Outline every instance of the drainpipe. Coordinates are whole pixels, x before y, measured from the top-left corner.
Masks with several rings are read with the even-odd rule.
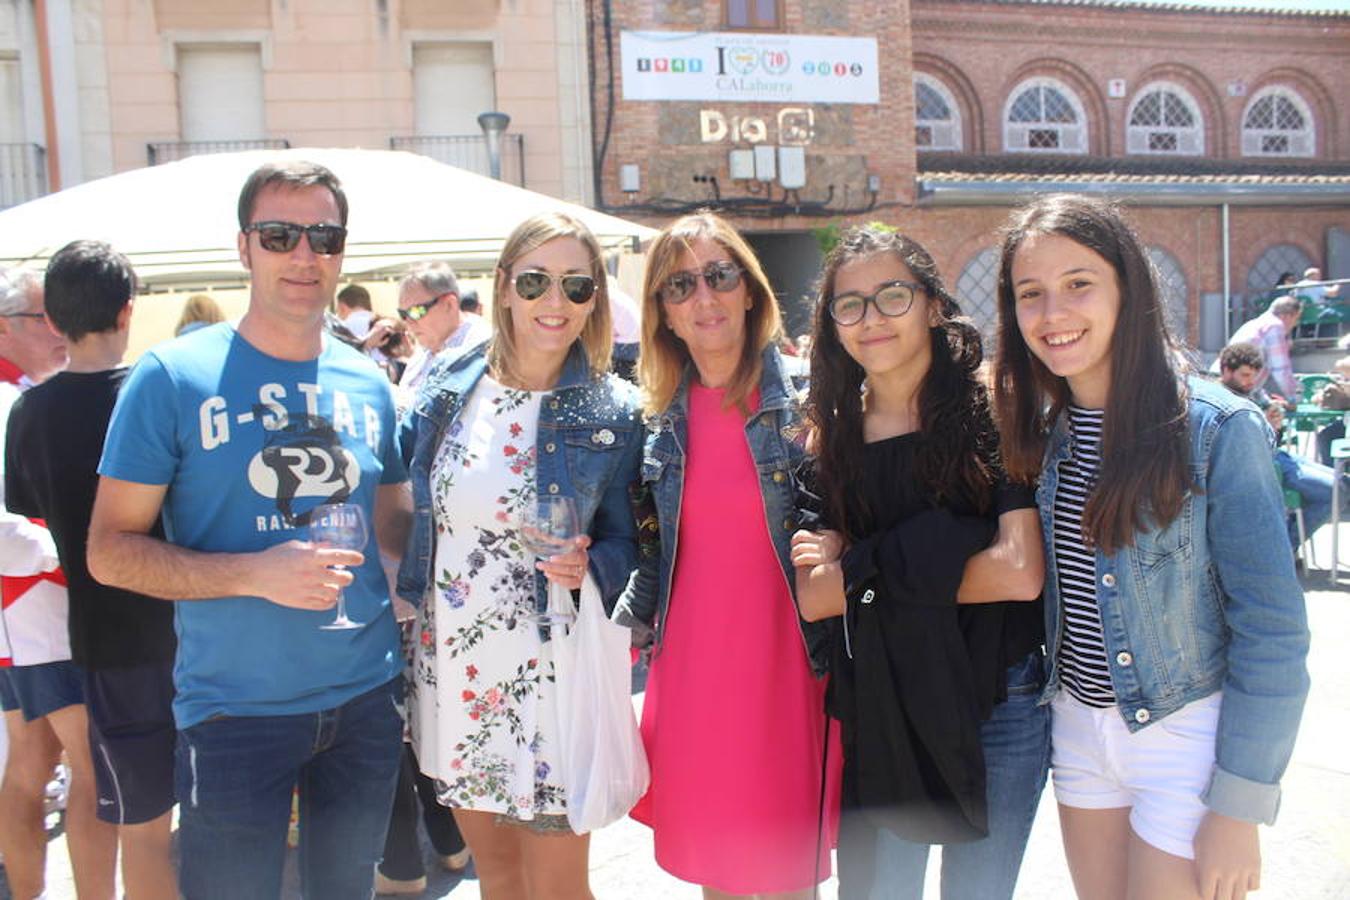
[[[1231,337],[1232,331],[1232,316],[1230,308],[1231,298],[1230,271],[1230,208],[1227,202],[1221,204],[1222,280],[1224,298],[1225,322],[1225,335]]]
[[[48,18],[45,0],[34,0],[34,23],[37,39],[38,62],[41,82],[48,192],[56,192],[62,188],[60,173],[60,155],[53,88],[51,58],[48,29]]]

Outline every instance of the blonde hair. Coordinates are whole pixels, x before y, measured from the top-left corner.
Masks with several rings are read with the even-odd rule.
[[[593,376],[603,376],[610,367],[613,338],[606,274],[602,253],[596,238],[582,221],[566,213],[550,212],[530,217],[520,224],[507,239],[499,257],[495,273],[492,315],[493,335],[487,350],[487,360],[495,376],[518,381],[520,374],[515,367],[516,351],[512,320],[507,303],[502,302],[503,294],[511,289],[511,269],[522,256],[555,239],[570,238],[580,243],[589,256],[590,274],[596,285],[592,308],[579,338],[586,353],[589,368]]]
[[[752,304],[747,313],[747,333],[740,359],[728,385],[725,402],[748,412],[748,399],[760,382],[763,350],[778,340],[782,329],[780,310],[768,280],[753,250],[728,222],[712,212],[705,210],[681,217],[666,227],[653,241],[648,252],[642,295],[642,329],[638,367],[645,415],[652,416],[663,411],[672,403],[691,355],[685,343],[666,326],[658,290],[678,268],[684,255],[700,239],[712,240],[725,249],[740,268]]]
[[[194,323],[215,324],[224,321],[225,317],[221,309],[211,296],[206,294],[194,294],[189,297],[185,303],[179,320],[174,331],[175,335],[180,334],[188,326]]]

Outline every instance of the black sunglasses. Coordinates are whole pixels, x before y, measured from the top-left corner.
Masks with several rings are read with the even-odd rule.
[[[657,292],[660,299],[670,304],[681,304],[695,292],[700,277],[714,292],[725,293],[734,290],[741,282],[742,269],[733,262],[725,260],[710,263],[701,270],[686,270],[673,273],[663,281]]]
[[[303,225],[279,221],[264,221],[251,224],[244,228],[244,233],[257,232],[262,248],[271,252],[288,253],[297,246],[302,232],[307,236],[311,250],[317,255],[336,255],[344,250],[347,229],[341,225],[325,224]]]
[[[889,317],[899,317],[905,315],[912,306],[916,292],[923,290],[923,285],[901,280],[885,282],[871,295],[854,292],[836,295],[829,301],[828,312],[838,325],[850,326],[861,322],[866,314],[866,307],[871,302],[882,315]]]
[[[518,273],[514,279],[515,292],[524,300],[531,301],[538,299],[546,294],[551,284],[556,280],[563,296],[573,304],[584,304],[592,298],[596,289],[596,282],[591,276],[582,274],[569,274],[555,277],[543,271],[529,270]]]
[[[439,295],[426,302],[413,305],[407,308],[399,308],[397,311],[400,318],[405,321],[413,322],[418,321],[426,316],[430,310],[438,304],[445,295]]]

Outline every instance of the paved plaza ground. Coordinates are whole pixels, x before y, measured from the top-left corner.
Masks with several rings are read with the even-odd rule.
[[[1314,565],[1304,580],[1313,640],[1309,663],[1313,684],[1293,760],[1284,781],[1284,796],[1278,827],[1262,829],[1263,889],[1254,896],[1262,900],[1350,900],[1350,573],[1346,573],[1337,589],[1332,589],[1325,569]],[[694,900],[701,895],[696,887],[669,877],[654,864],[650,830],[626,819],[594,835],[591,856],[591,884],[597,900]],[[1047,788],[1036,820],[1016,896],[1020,900],[1057,900],[1073,896],[1059,840],[1057,817],[1051,791]],[[57,836],[50,844],[48,900],[71,900],[75,897],[63,838]],[[456,878],[435,869],[425,898],[477,899],[478,883],[473,877]],[[1317,539],[1317,559],[1324,567],[1330,559],[1329,529],[1323,529]],[[935,877],[936,854],[924,898],[938,899]],[[821,897],[833,900],[837,891],[833,880],[822,887]],[[1350,524],[1342,526],[1342,545],[1350,547]],[[299,900],[299,891],[290,886],[283,900]],[[11,900],[6,888],[0,883],[0,900]]]

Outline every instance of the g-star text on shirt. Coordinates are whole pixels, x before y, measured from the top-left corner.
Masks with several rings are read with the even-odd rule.
[[[244,412],[232,414],[224,397],[218,395],[206,398],[199,407],[201,449],[209,451],[228,443],[232,436],[232,423],[241,427],[257,421],[267,431],[278,431],[287,427],[290,422],[290,413],[282,403],[289,396],[281,384],[269,383],[259,387],[257,404]],[[368,404],[362,404],[364,435],[358,432],[356,416],[346,392],[334,390],[332,394],[331,426],[335,432],[344,432],[354,438],[362,438],[373,452],[378,452],[381,434],[379,409]],[[319,398],[324,392],[323,386],[312,383],[296,383],[296,389],[304,398],[306,416],[319,418]]]

